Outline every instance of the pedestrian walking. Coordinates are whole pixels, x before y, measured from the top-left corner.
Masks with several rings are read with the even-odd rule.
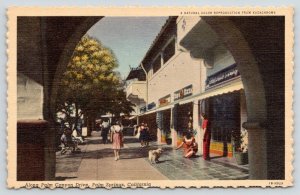
[[[209,149],[210,151],[210,141],[211,137],[210,122],[208,119],[206,114],[202,113],[201,116],[202,121],[203,137],[203,159],[206,160],[210,160]]]
[[[143,139],[145,146],[149,146],[150,137],[150,133],[149,128],[147,124],[148,123],[145,123],[144,128],[145,132],[144,133],[144,141]]]
[[[144,147],[145,145],[145,141],[144,143],[145,137],[146,132],[144,123],[141,123],[140,127],[139,128],[139,140],[141,144],[141,147]]]
[[[103,144],[106,144],[107,142],[107,137],[109,130],[109,123],[106,118],[105,120],[104,118],[104,120],[101,125],[101,133]]]
[[[115,158],[116,161],[120,159],[120,150],[123,146],[123,134],[122,132],[123,128],[120,122],[116,122],[116,124],[111,126],[111,134],[110,138],[112,141],[112,149],[114,150],[114,154]]]

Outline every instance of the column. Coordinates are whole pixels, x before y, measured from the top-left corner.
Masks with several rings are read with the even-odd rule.
[[[198,147],[199,149],[200,147],[200,140],[201,142],[200,136],[199,119],[198,113],[199,113],[198,101],[196,100],[194,100],[193,103],[193,114],[192,112],[193,118],[193,129],[197,131],[197,133],[195,137],[196,141],[198,143]],[[199,151],[200,153],[200,151],[198,148]]]
[[[267,162],[266,141],[266,130],[263,128],[261,126],[258,122],[246,122],[242,125],[248,132],[248,156],[249,160],[250,178],[248,179],[257,179],[255,180],[263,179],[267,179]]]
[[[170,123],[171,131],[172,145],[173,147],[177,147],[177,133],[174,127],[174,120],[176,120],[174,117],[174,111],[175,111],[173,107],[171,109],[171,116]]]
[[[205,112],[205,110],[200,110],[205,108],[202,107],[197,105],[197,109],[196,107],[197,113],[195,112],[193,112],[197,114],[197,121],[194,121],[194,123],[198,128],[197,127],[197,132],[196,139],[198,143],[198,149],[199,155],[202,155],[203,153],[203,130],[202,128],[199,119],[200,121],[200,113]],[[201,104],[199,103],[204,100],[198,101],[197,100],[197,104]]]
[[[157,128],[157,143],[160,144],[161,144],[161,129],[159,128]]]
[[[161,113],[159,110],[157,113],[156,111],[156,116],[157,130],[157,143],[160,144],[161,144],[161,135],[162,137],[161,133],[162,123],[161,125],[162,121]]]

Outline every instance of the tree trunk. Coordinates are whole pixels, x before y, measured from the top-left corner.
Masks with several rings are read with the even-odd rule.
[[[78,105],[75,101],[75,129],[77,133],[78,136],[81,136],[81,132],[78,131],[77,126],[78,128],[79,116],[79,112]]]

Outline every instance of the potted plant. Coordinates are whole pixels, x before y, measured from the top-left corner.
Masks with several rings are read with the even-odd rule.
[[[243,165],[248,164],[248,132],[244,129],[240,132],[233,132],[232,134],[232,138],[233,144],[232,142],[233,148],[233,154],[235,158],[238,165]]]

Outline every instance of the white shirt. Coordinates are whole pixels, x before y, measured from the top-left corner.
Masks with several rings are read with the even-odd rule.
[[[117,133],[122,131],[123,130],[123,126],[117,125],[113,125],[111,128],[111,132],[114,132],[112,133],[116,132]]]
[[[104,128],[108,128],[109,127],[109,123],[104,121],[102,124],[103,129]]]

